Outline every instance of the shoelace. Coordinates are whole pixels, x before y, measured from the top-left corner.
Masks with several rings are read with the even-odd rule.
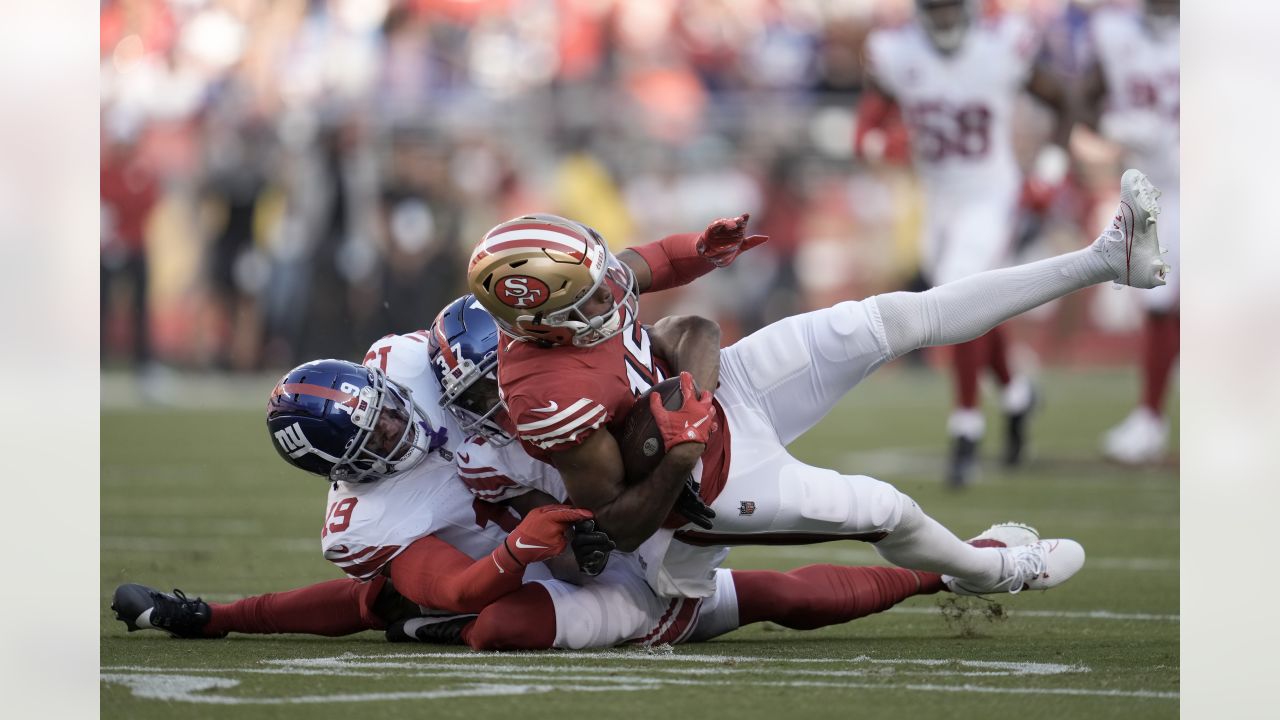
[[[1022,584],[1015,589],[1010,589],[1010,594],[1016,594],[1026,587],[1028,582],[1045,572],[1047,565],[1047,558],[1044,546],[1038,543],[1031,546],[1029,550],[1014,553],[1015,571],[1014,575]]]
[[[155,606],[149,620],[152,625],[168,629],[178,623],[191,620],[194,610],[203,599],[197,597],[194,601],[187,598],[181,590],[174,588],[172,598],[160,592],[153,592],[152,597]]]

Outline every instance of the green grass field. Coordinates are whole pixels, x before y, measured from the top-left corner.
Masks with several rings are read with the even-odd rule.
[[[1001,599],[1001,618],[982,600],[959,601],[947,594],[913,599],[884,614],[810,633],[757,624],[708,643],[649,651],[627,648],[589,653],[479,654],[456,648],[388,645],[377,632],[336,639],[295,636],[236,636],[220,641],[177,641],[152,632],[128,635],[107,607],[117,584],[139,582],[219,601],[338,577],[318,551],[326,486],[281,464],[267,441],[258,400],[239,410],[107,409],[102,413],[101,716],[115,718],[208,718],[311,717],[349,712],[360,702],[376,717],[642,718],[688,716],[736,718],[902,717],[1137,718],[1177,717],[1179,704],[1178,477],[1176,465],[1134,471],[1107,465],[1096,457],[1098,435],[1125,414],[1137,388],[1132,370],[1048,374],[1044,381],[1045,408],[1035,424],[1035,453],[1028,468],[1007,474],[988,460],[980,483],[960,494],[941,487],[947,388],[941,375],[889,369],[857,388],[827,420],[792,448],[805,461],[892,481],[958,534],[976,534],[994,521],[1019,520],[1038,526],[1046,536],[1076,537],[1090,553],[1085,569],[1061,589]],[[804,547],[734,549],[730,567],[786,569],[810,563],[880,564],[871,547],[853,542]],[[994,458],[1000,433],[990,431],[984,454]],[[249,394],[265,398],[266,385]]]

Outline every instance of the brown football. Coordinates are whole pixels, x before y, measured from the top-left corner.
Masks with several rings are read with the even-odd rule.
[[[631,485],[644,479],[655,469],[665,455],[665,449],[662,435],[650,409],[650,394],[656,392],[662,397],[664,407],[670,410],[678,409],[683,404],[678,376],[658,383],[637,398],[635,403],[625,416],[619,431],[615,435],[625,469],[625,484]]]

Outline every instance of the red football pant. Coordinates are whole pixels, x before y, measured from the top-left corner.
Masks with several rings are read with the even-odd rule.
[[[556,633],[556,618],[554,604],[545,587],[539,583],[527,583],[518,590],[505,596],[485,607],[475,620],[462,630],[462,639],[474,650],[535,650],[552,648]]]
[[[979,376],[984,367],[990,368],[1001,386],[1007,385],[1011,378],[1007,357],[1008,353],[1003,326],[997,326],[986,334],[973,340],[953,346],[953,374],[956,395],[955,399],[956,407],[963,409],[975,409],[978,405]]]
[[[1176,309],[1171,312],[1148,312],[1146,317],[1143,353],[1143,391],[1142,404],[1158,416],[1162,415],[1172,368],[1180,350],[1180,312]]]
[[[219,637],[229,632],[257,634],[284,633],[302,633],[327,636],[342,636],[366,630],[384,629],[386,624],[374,613],[374,605],[386,580],[382,575],[368,582],[360,582],[353,579],[337,579],[293,590],[248,597],[228,604],[210,603],[211,618],[203,630],[206,636]]]
[[[893,567],[849,567],[823,564],[806,566],[784,573],[772,571],[732,571],[737,594],[740,626],[763,621],[771,621],[792,629],[812,629],[845,622],[883,611],[912,596],[939,592],[944,587],[939,574]]]

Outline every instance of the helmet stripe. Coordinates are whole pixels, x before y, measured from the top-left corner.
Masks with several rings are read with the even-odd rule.
[[[550,224],[543,222],[509,222],[495,227],[486,235],[486,239],[514,231],[532,231],[553,232],[565,235],[575,240],[586,243],[587,239],[586,235],[572,228],[557,224]]]
[[[280,383],[272,391],[273,398],[282,394],[302,394],[314,396],[349,406],[354,408],[358,400],[357,396],[342,392],[338,390],[309,383]]]
[[[440,323],[435,323],[432,328],[433,334],[448,367],[451,369],[458,367],[458,361],[451,347]]]
[[[526,230],[522,231],[503,232],[486,239],[482,247],[483,252],[493,253],[505,250],[529,248],[535,249],[542,248],[564,252],[580,260],[587,254],[587,242],[562,233],[543,230]]]

